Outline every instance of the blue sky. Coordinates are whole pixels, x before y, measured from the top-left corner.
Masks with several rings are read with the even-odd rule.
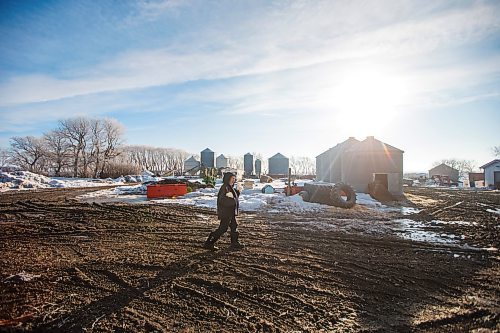
[[[405,171],[425,171],[437,160],[454,157],[476,160],[479,166],[492,159],[491,147],[500,144],[500,4],[496,1],[262,1],[211,1],[181,0],[159,1],[2,1],[0,5],[0,146],[8,146],[9,138],[16,135],[39,135],[55,126],[58,119],[81,115],[116,118],[126,126],[126,143],[181,148],[194,153],[208,147],[220,154],[241,155],[249,151],[261,152],[267,158],[279,151],[284,154],[313,157],[351,135],[360,139],[372,135],[405,151]]]

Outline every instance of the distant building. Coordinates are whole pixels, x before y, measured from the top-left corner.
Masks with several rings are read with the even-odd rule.
[[[289,159],[280,153],[278,153],[268,159],[268,164],[269,172],[267,172],[271,175],[288,175],[289,163]]]
[[[228,166],[228,158],[221,154],[216,159],[216,167],[219,168],[227,168]]]
[[[476,187],[476,182],[482,182],[484,185],[485,176],[484,178],[484,173],[478,172],[470,172],[468,173],[469,185],[471,187]]]
[[[244,155],[244,170],[245,176],[251,176],[253,173],[254,168],[253,165],[253,155],[249,153],[248,153]]]
[[[200,164],[200,162],[194,158],[194,156],[189,157],[184,163],[184,172],[195,173],[198,171]]]
[[[316,170],[317,180],[322,181],[335,183],[342,182],[349,184],[358,192],[368,192],[368,184],[378,180],[391,194],[399,196],[403,194],[403,151],[369,136],[364,141],[359,141],[352,137],[317,156],[316,161]]]
[[[480,168],[484,170],[484,175],[485,185],[486,187],[490,187],[498,189],[500,189],[500,159],[495,159],[488,163],[480,167]]]
[[[360,142],[353,137],[349,137],[348,139],[341,143],[340,143],[324,152],[316,157],[316,179],[320,181],[328,182],[333,183],[337,183],[342,181],[342,175],[341,171],[342,167],[342,158],[346,150],[350,148],[354,145]]]
[[[208,168],[212,168],[215,167],[215,153],[211,150],[208,148],[207,148],[201,152],[201,166]]]
[[[255,174],[259,177],[260,177],[262,170],[262,161],[260,159],[256,159],[255,162]]]
[[[435,177],[443,178],[443,176],[448,177],[452,183],[458,183],[459,177],[459,170],[453,168],[443,163],[429,170],[429,178],[432,178],[431,179]]]

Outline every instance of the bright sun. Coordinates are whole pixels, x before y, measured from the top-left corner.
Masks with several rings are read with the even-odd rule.
[[[358,136],[375,135],[389,123],[402,106],[408,102],[408,90],[402,80],[395,76],[391,76],[380,71],[367,69],[350,72],[334,89],[334,107],[336,110],[336,121],[340,123],[344,129],[348,130],[351,135]]]

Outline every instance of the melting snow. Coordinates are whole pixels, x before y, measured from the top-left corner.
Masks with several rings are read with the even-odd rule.
[[[398,219],[393,221],[397,225],[392,229],[403,238],[415,241],[435,243],[456,243],[457,236],[450,234],[439,233],[424,229],[428,229],[423,223],[411,220],[412,219]]]
[[[103,179],[75,178],[52,177],[48,177],[30,172],[26,171],[15,171],[13,172],[0,172],[0,191],[4,191],[14,189],[25,189],[48,188],[88,187],[105,186],[110,185],[123,184],[123,179],[119,178],[115,180],[111,179]]]
[[[491,213],[498,214],[500,215],[500,208],[495,208],[497,209],[492,210],[494,209],[486,209],[486,211]]]

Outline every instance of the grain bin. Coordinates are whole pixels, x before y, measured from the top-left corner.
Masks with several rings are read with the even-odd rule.
[[[244,155],[244,170],[245,176],[251,176],[253,173],[253,155],[249,153],[248,153]]]
[[[278,153],[268,159],[269,167],[269,174],[272,175],[288,175],[289,163],[289,159],[280,153]]]
[[[256,159],[255,162],[255,174],[259,177],[260,177],[262,170],[262,161],[260,159]]]
[[[201,152],[201,166],[203,167],[212,168],[214,167],[215,153],[211,150],[208,148],[207,148]]]

